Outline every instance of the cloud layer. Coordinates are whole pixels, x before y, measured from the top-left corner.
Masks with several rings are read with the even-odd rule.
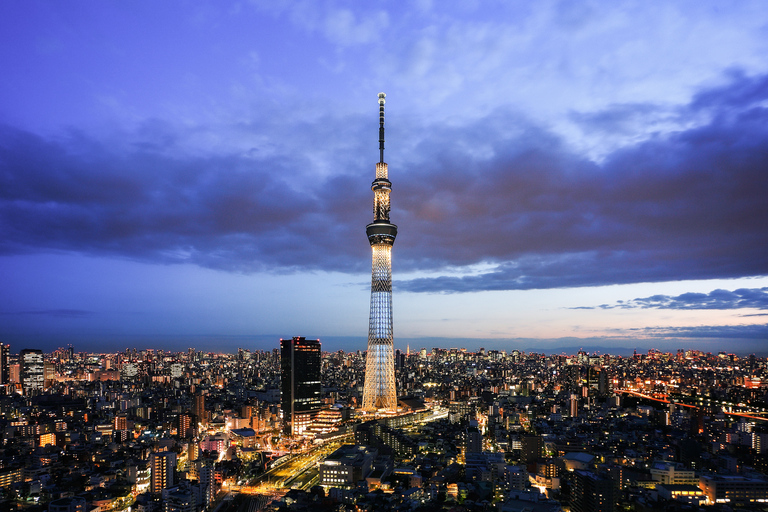
[[[390,153],[394,222],[400,226],[394,264],[396,271],[428,271],[439,276],[396,282],[401,290],[420,292],[455,292],[568,287],[691,279],[728,278],[768,274],[768,108],[768,77],[731,73],[728,84],[700,92],[688,105],[669,114],[690,128],[656,136],[610,153],[599,163],[577,153],[551,131],[510,110],[500,110],[487,117],[459,125],[426,125],[407,120],[395,128],[395,140],[407,140],[410,150]],[[365,271],[368,265],[364,226],[370,219],[372,164],[361,159],[376,131],[370,119],[340,116],[305,123],[289,129],[261,124],[184,128],[158,122],[147,124],[120,140],[74,132],[52,138],[5,126],[0,135],[0,252],[5,253],[61,251],[118,256],[147,261],[182,262],[235,271]],[[592,130],[613,130],[658,108],[652,105],[617,105],[606,112],[574,117]],[[201,129],[219,129],[253,141],[254,145],[221,151],[190,151],[190,142],[202,138]],[[493,269],[484,274],[462,275],[461,268],[481,263]],[[687,299],[673,298],[647,302],[651,308]],[[277,129],[279,137],[296,131],[296,142],[269,136]],[[313,159],[313,147],[324,148],[319,159]]]
[[[677,296],[657,295],[625,301],[620,301],[612,305],[605,304],[598,307],[581,307],[576,309],[659,309],[693,310],[710,309],[719,310],[742,309],[747,308],[764,310],[768,308],[768,288],[752,289],[743,288],[732,291],[717,289],[707,294],[701,293],[685,293]]]
[[[765,340],[768,336],[768,324],[755,324],[751,325],[745,325],[678,327],[651,327],[636,329],[632,329],[627,331],[635,335],[663,338],[710,338],[728,340],[742,339],[751,340]],[[729,347],[731,350],[735,347]]]

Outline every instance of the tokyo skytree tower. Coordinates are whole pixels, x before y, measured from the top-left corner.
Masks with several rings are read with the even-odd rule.
[[[388,178],[388,168],[384,160],[384,115],[385,93],[378,93],[379,111],[379,139],[380,161],[376,165],[376,177],[372,184],[374,195],[373,211],[374,221],[365,228],[372,250],[372,270],[370,310],[367,355],[363,399],[363,411],[375,411],[380,409],[395,410],[397,406],[397,397],[395,387],[393,338],[391,259],[391,250],[397,234],[397,227],[389,221],[391,183]]]

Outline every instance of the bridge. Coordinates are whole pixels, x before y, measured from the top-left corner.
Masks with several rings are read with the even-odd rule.
[[[679,406],[696,409],[706,406],[720,408],[724,414],[752,419],[760,421],[768,421],[768,411],[764,408],[751,407],[744,404],[735,404],[711,398],[697,397],[688,397],[692,399],[706,400],[707,404],[691,404],[675,400],[669,400],[669,395],[661,393],[657,393],[647,394],[632,390],[626,389],[615,389],[615,393],[623,393],[654,401],[670,404],[674,404]]]

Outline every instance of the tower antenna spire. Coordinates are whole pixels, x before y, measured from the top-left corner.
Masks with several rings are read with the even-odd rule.
[[[380,163],[384,163],[384,110],[385,100],[386,94],[382,92],[378,94],[379,112],[379,119],[380,123],[379,132],[379,141],[380,159]]]

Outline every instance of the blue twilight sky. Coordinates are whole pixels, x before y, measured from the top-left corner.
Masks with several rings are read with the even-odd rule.
[[[370,252],[364,231],[372,217],[370,184],[378,156],[377,92],[387,92],[386,158],[393,184],[392,219],[401,229],[393,252],[395,347],[452,346],[558,351],[582,347],[610,351],[689,348],[768,354],[768,5],[763,1],[416,1],[412,2],[294,1],[7,1],[0,4],[0,338],[16,351],[30,346],[49,350],[72,343],[76,350],[118,350],[126,347],[205,350],[272,349],[280,336],[320,337],[326,349],[364,349],[368,319]]]

